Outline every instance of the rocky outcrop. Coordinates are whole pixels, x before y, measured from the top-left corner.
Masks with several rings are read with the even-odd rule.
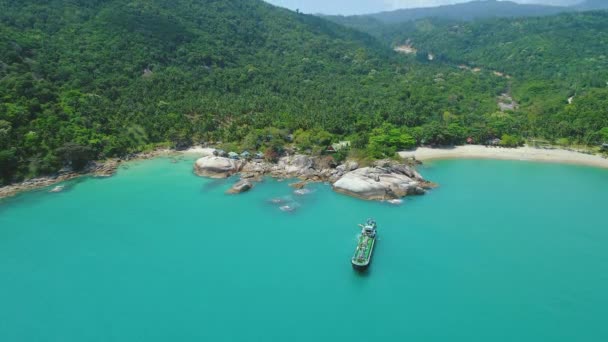
[[[218,157],[207,156],[197,160],[194,167],[195,172],[200,176],[203,176],[213,178],[225,178],[229,177],[234,174],[240,172],[244,165],[244,161],[229,159],[230,158]]]
[[[399,164],[378,164],[375,166],[358,169],[346,173],[333,184],[333,189],[337,192],[356,197],[368,200],[386,200],[400,198],[409,195],[423,195],[426,191],[427,183],[416,171],[405,165]]]
[[[315,175],[314,162],[313,158],[305,155],[296,155],[292,156],[282,157],[272,171],[273,173],[282,175],[280,177],[301,177],[305,178]]]
[[[229,194],[238,194],[249,191],[253,188],[253,185],[249,180],[243,179],[233,185],[227,192]]]
[[[243,178],[259,180],[265,175],[270,173],[275,165],[267,162],[261,161],[248,161],[243,167],[241,173],[241,177]]]
[[[281,158],[276,165],[262,161],[252,161],[248,162],[219,157],[205,157],[198,160],[195,165],[196,174],[214,178],[224,178],[239,172],[243,180],[234,186],[228,193],[239,193],[251,189],[252,185],[249,181],[255,181],[266,175],[278,178],[301,178],[304,182],[291,184],[295,189],[302,190],[307,181],[328,181],[333,184],[333,189],[337,192],[368,200],[385,200],[396,199],[410,195],[422,195],[433,185],[424,180],[421,175],[410,166],[390,160],[379,161],[369,167],[359,168],[358,163],[349,161],[335,167],[332,158],[322,157],[315,158],[303,155],[294,155]]]

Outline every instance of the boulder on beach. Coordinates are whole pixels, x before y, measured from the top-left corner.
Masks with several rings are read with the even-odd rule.
[[[249,191],[253,188],[253,185],[249,180],[243,179],[233,185],[227,192],[229,194],[238,194]]]
[[[303,155],[295,155],[281,158],[278,163],[276,170],[281,172],[286,177],[303,177],[311,175],[315,173],[313,167],[314,163],[313,159],[309,156]]]
[[[262,176],[270,172],[273,167],[273,164],[267,162],[261,161],[248,161],[243,167],[241,171],[241,178],[248,178],[261,179]]]
[[[337,192],[356,197],[368,200],[384,200],[400,198],[409,195],[420,195],[425,193],[424,187],[426,182],[419,174],[407,166],[403,165],[391,165],[385,166],[366,167],[352,171],[345,174],[333,184],[333,189]]]
[[[213,178],[226,178],[240,171],[244,164],[244,162],[239,160],[235,160],[227,158],[221,157],[207,156],[196,160],[194,167],[195,173],[200,176],[208,177]]]

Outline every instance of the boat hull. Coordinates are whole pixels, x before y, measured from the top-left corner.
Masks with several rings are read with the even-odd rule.
[[[369,257],[363,262],[358,262],[353,259],[351,259],[351,263],[354,270],[360,271],[364,271],[368,268],[371,263],[376,242],[377,242],[377,237],[373,239],[373,240],[371,248],[369,252]]]
[[[365,271],[369,267],[369,263],[365,264],[357,264],[353,262],[351,262],[353,269],[357,271]]]

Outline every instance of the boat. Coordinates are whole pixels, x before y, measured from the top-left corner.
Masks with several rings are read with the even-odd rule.
[[[377,226],[376,221],[372,219],[368,219],[365,224],[358,224],[362,228],[361,233],[358,239],[358,243],[354,254],[351,261],[352,265],[355,270],[363,270],[367,269],[371,261],[373,251],[377,236]]]

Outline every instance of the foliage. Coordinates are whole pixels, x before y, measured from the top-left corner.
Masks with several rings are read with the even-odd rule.
[[[503,134],[501,138],[500,146],[505,147],[515,147],[522,146],[524,142],[524,140],[518,137],[509,135],[507,134]]]
[[[406,132],[405,128],[400,129],[391,124],[386,123],[381,127],[373,130],[370,136],[369,141],[368,150],[370,155],[377,158],[381,158],[386,156],[390,157],[394,155],[398,150],[409,149],[415,146],[416,142],[412,136]]]
[[[233,144],[233,148],[264,152],[268,160],[275,160],[291,142],[301,149],[319,152],[332,142],[349,139],[353,148],[351,156],[366,151],[375,156],[391,155],[394,151],[423,143],[439,145],[463,143],[469,135],[479,142],[505,134],[528,137],[567,138],[592,144],[601,141],[601,129],[608,126],[608,98],[605,50],[608,14],[594,13],[519,20],[495,20],[456,25],[428,20],[394,28],[383,28],[381,41],[369,35],[314,16],[291,12],[257,0],[226,1],[206,0],[123,0],[67,1],[0,0],[0,164],[4,183],[59,170],[63,161],[78,169],[91,159],[121,156],[162,145],[180,148],[205,142]],[[419,49],[437,56],[433,61],[396,55],[386,42],[402,42],[410,36]],[[497,97],[509,92],[520,105],[515,111],[498,113]],[[477,73],[456,67],[459,62],[482,66],[486,71]],[[512,80],[491,74],[492,69],[512,74]],[[573,104],[567,104],[567,98],[574,95]]]
[[[83,169],[92,158],[94,153],[91,147],[87,146],[80,145],[73,143],[66,143],[61,147],[57,149],[56,153],[61,159],[65,165],[71,166],[74,170],[78,171]]]

